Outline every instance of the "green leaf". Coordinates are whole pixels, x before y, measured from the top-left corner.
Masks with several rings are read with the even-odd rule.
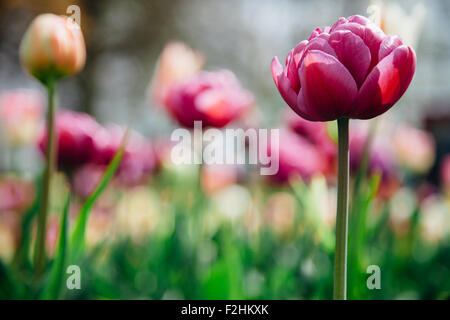
[[[29,250],[31,242],[31,228],[32,222],[38,211],[40,203],[41,195],[41,182],[42,178],[41,176],[35,180],[35,188],[36,192],[35,199],[31,207],[25,212],[21,225],[21,236],[18,247],[14,255],[13,264],[17,269],[21,269],[22,267],[26,266],[28,261],[29,255]]]
[[[61,289],[63,280],[64,268],[66,257],[67,247],[67,243],[68,215],[70,203],[70,193],[68,193],[66,201],[64,207],[60,225],[58,244],[57,249],[55,253],[54,259],[47,284],[43,289],[42,298],[45,299],[58,299]]]
[[[79,260],[84,250],[85,242],[85,237],[86,227],[90,211],[96,201],[105,189],[117,170],[124,154],[126,143],[127,143],[129,130],[127,129],[122,139],[120,147],[109,164],[106,170],[97,186],[90,196],[86,200],[78,214],[74,231],[72,236],[71,247],[71,261],[75,261]]]

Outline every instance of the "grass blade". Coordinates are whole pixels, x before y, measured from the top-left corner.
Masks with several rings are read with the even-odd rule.
[[[86,200],[79,212],[72,237],[71,256],[73,261],[78,261],[84,251],[85,241],[85,237],[86,227],[90,211],[96,201],[105,189],[117,170],[124,154],[126,143],[127,143],[129,130],[127,129],[122,139],[120,147],[109,164],[99,183],[91,195]]]
[[[32,222],[38,211],[40,205],[41,193],[41,183],[42,177],[39,177],[35,182],[35,191],[36,189],[35,199],[32,205],[25,213],[22,220],[21,227],[21,236],[19,244],[14,256],[13,263],[14,267],[20,269],[27,266],[29,256],[29,252],[31,241],[31,230]],[[28,263],[28,267],[32,265]]]
[[[64,265],[66,261],[67,243],[68,215],[70,203],[70,193],[68,193],[67,198],[65,203],[61,220],[57,250],[56,250],[47,285],[43,288],[42,299],[58,299],[61,289],[63,280],[64,269]]]

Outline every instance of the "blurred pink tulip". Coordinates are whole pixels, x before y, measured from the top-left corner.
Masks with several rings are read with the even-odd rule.
[[[73,176],[73,188],[74,192],[83,198],[87,198],[95,189],[100,181],[106,169],[106,165],[99,165],[91,163],[88,163],[76,169]]]
[[[441,165],[441,183],[444,188],[449,194],[450,196],[450,154],[447,154],[443,159]]]
[[[286,64],[284,70],[277,57],[272,60],[272,74],[276,85],[287,104],[299,115],[308,120],[315,121],[329,121],[344,117],[360,119],[367,119],[375,117],[385,112],[397,102],[407,89],[414,75],[416,63],[416,57],[412,48],[403,44],[398,36],[385,35],[382,30],[366,18],[358,15],[347,18],[340,18],[332,27],[316,28],[307,40],[301,42],[287,55]]]
[[[84,113],[64,110],[57,113],[55,120],[55,131],[57,144],[57,154],[58,164],[64,168],[70,168],[84,164],[91,160],[95,153],[94,136],[100,129],[101,127],[94,118],[89,115]],[[39,143],[41,151],[45,154],[47,139],[47,130],[44,130]]]
[[[203,165],[201,169],[201,184],[203,189],[205,193],[210,194],[215,193],[215,192],[233,184],[237,182],[238,178],[238,168],[236,165],[220,164],[215,164],[213,165]]]
[[[242,88],[232,72],[225,70],[219,70],[221,71],[201,72],[181,83],[170,90],[166,101],[166,105],[170,113],[182,126],[190,128],[194,126],[194,121],[202,121],[204,127],[212,126],[220,128],[225,126],[232,121],[242,116],[253,104],[254,100],[252,94]]]
[[[273,153],[272,160],[279,163],[279,171],[274,175],[269,176],[272,181],[279,183],[286,183],[290,178],[299,177],[308,182],[315,174],[324,174],[327,167],[327,158],[318,149],[305,138],[285,129],[280,129],[279,146],[278,158],[277,153],[272,150],[274,146],[270,143],[268,144],[269,154]]]
[[[19,212],[24,210],[29,207],[32,203],[35,196],[35,192],[33,184],[29,182],[13,178],[9,178],[5,179],[0,179],[0,212],[13,211]]]
[[[379,173],[381,176],[381,186],[378,195],[382,197],[388,197],[394,193],[399,187],[399,182],[395,170],[395,165],[393,152],[389,146],[383,141],[375,137],[371,144],[367,166],[368,174]],[[360,168],[363,158],[364,149],[369,135],[369,131],[368,127],[355,126],[350,129],[350,140],[349,144],[350,154],[350,168],[351,172],[356,173]]]
[[[429,133],[425,131],[405,125],[403,125],[396,130],[393,137],[393,143],[395,152],[400,164],[408,169],[420,174],[426,173],[434,163],[435,157],[435,142],[433,136]]]
[[[44,103],[43,98],[39,91],[27,89],[20,89],[4,92],[0,97],[0,121],[7,140],[11,145],[18,146],[33,143],[37,138],[38,127],[44,107]]]
[[[153,148],[150,142],[138,133],[134,131],[131,131],[122,160],[119,166],[118,175],[122,183],[133,185],[140,182],[143,177],[148,173],[152,172],[156,165],[156,160]],[[125,132],[125,128],[117,125],[110,125],[105,128],[103,128],[97,132],[94,138],[95,144],[95,155],[92,162],[101,165],[108,165],[120,147],[121,142]]]
[[[199,71],[202,67],[204,63],[204,57],[199,53],[194,51],[181,42],[169,42],[164,48],[158,60],[155,72],[150,86],[152,98],[160,105],[165,105],[167,95],[171,87],[190,77]]]
[[[337,144],[329,137],[327,130],[327,125],[323,123],[309,121],[297,116],[295,113],[290,110],[285,110],[287,111],[284,116],[286,122],[289,128],[304,138],[314,146],[315,146],[318,152],[322,153],[327,160],[327,165],[324,173],[328,176],[335,176],[335,172],[337,157]]]

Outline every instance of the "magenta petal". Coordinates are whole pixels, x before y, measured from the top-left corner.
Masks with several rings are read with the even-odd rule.
[[[332,26],[330,29],[330,32],[332,32],[339,26],[348,22],[348,20],[344,17],[340,17]]]
[[[307,105],[305,100],[304,98],[303,89],[300,89],[300,91],[297,98],[297,104],[296,108],[292,108],[295,112],[305,119],[307,120],[314,121],[327,121],[326,117],[321,116],[323,115],[318,114],[314,106],[308,105]]]
[[[272,59],[271,68],[272,76],[277,87],[278,87],[278,78],[282,75],[283,71],[283,67],[279,61],[277,56]]]
[[[363,16],[359,15],[354,15],[349,17],[348,16],[348,21],[351,22],[357,23],[361,25],[365,26],[369,24],[370,24],[374,23],[367,18]]]
[[[408,46],[402,45],[393,51],[375,66],[360,89],[354,105],[354,111],[351,115],[352,118],[367,119],[375,117],[385,112],[397,102],[407,89],[414,75],[416,63],[416,57],[414,51]]]
[[[339,60],[350,72],[354,78],[359,88],[364,80],[371,62],[371,56],[369,48],[368,48],[360,37],[347,30],[333,32],[330,36],[329,43],[333,48]]]
[[[298,64],[299,68],[301,67],[303,60],[307,53],[311,50],[318,50],[333,56],[337,58],[337,56],[334,50],[329,43],[329,41],[330,35],[328,34],[322,33],[317,37],[307,43],[305,47],[304,48],[303,53]]]
[[[335,28],[333,32],[341,30],[348,30],[357,35],[362,39],[370,51],[371,57],[371,63],[369,67],[369,72],[378,62],[378,54],[380,47],[380,45],[385,36],[383,32],[377,27],[373,24],[368,24],[367,26],[354,22],[351,22],[339,25]]]
[[[291,87],[290,81],[285,74],[282,66],[277,57],[274,57],[272,61],[271,68],[273,78],[276,85],[281,95],[288,105],[295,109],[295,105],[296,107],[297,94]]]
[[[353,102],[357,94],[357,86],[350,72],[333,56],[318,50],[309,50],[305,57],[299,73],[301,79],[304,102],[308,109],[314,109],[315,113],[321,116],[322,119],[315,119],[322,121],[333,120],[348,115]]]
[[[291,50],[288,55],[286,61],[286,75],[290,81],[291,87],[295,92],[298,92],[300,88],[300,81],[298,75],[297,65],[294,58],[294,50]]]
[[[399,36],[393,35],[387,35],[383,40],[380,46],[378,59],[380,61],[385,57],[389,55],[392,51],[403,44],[401,39]]]
[[[306,40],[302,40],[293,50],[293,54],[294,60],[296,64],[296,67],[299,68],[299,63],[304,50],[304,49],[308,43],[308,41]]]

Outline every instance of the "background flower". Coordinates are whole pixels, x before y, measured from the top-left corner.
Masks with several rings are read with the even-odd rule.
[[[58,164],[63,168],[69,168],[81,165],[91,160],[95,154],[94,136],[101,127],[94,118],[84,113],[65,110],[61,110],[56,114],[55,125],[55,130],[57,145],[57,156]],[[45,128],[39,140],[39,146],[43,154],[45,154],[47,139],[47,131]]]
[[[232,72],[225,70],[207,72],[203,71],[172,88],[169,93],[166,103],[170,113],[178,122],[181,125],[189,128],[194,126],[194,121],[202,121],[202,125],[205,127],[211,126],[220,128],[243,115],[253,105],[254,100],[252,95],[241,87],[238,81]]]
[[[2,124],[2,129],[6,136],[7,142],[14,146],[26,145],[35,142],[44,107],[43,98],[39,91],[28,89],[17,89],[2,93],[0,97],[0,120]]]
[[[274,144],[269,142],[268,147],[268,152],[271,156],[273,161],[278,161],[279,165],[279,171],[274,175],[269,176],[270,180],[280,183],[286,183],[291,178],[299,177],[308,182],[315,174],[323,174],[327,167],[327,157],[319,151],[316,147],[303,137],[282,128],[280,131],[278,156],[274,148]]]
[[[200,70],[204,63],[204,57],[199,52],[195,52],[184,44],[180,42],[169,42],[164,48],[158,59],[155,71],[150,86],[151,94],[152,98],[160,105],[165,105],[167,95],[171,88],[173,86],[192,76]]]
[[[419,129],[414,128],[410,126],[403,125],[394,131],[393,141],[394,149],[397,157],[401,165],[405,166],[408,169],[420,174],[424,174],[430,169],[434,162],[436,149],[434,140],[431,134]]]

